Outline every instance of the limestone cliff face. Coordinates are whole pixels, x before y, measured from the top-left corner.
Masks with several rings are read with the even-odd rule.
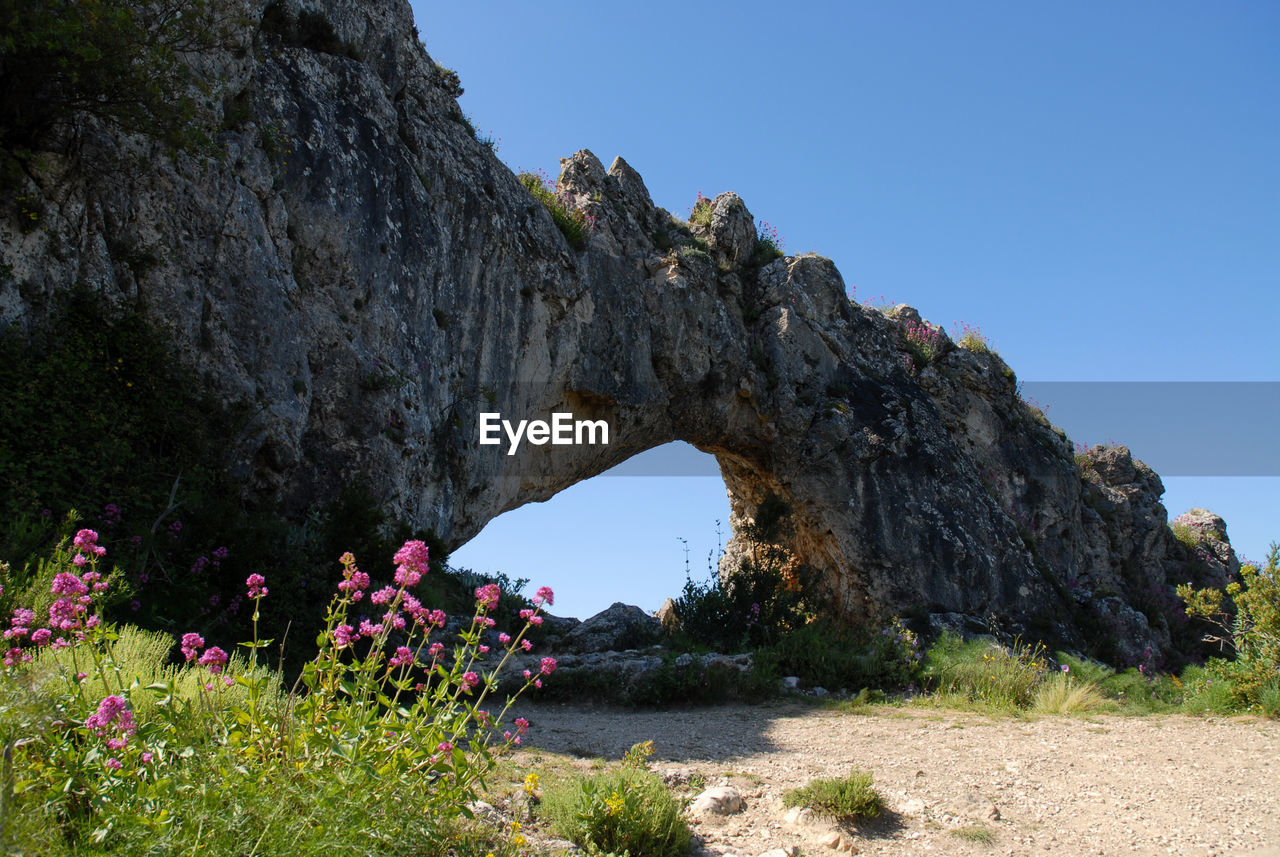
[[[399,0],[329,0],[315,4],[360,60],[286,44],[260,33],[246,51],[207,60],[209,73],[226,79],[221,155],[171,157],[150,140],[107,134],[86,122],[71,155],[49,155],[28,189],[42,201],[41,228],[27,233],[3,223],[3,261],[14,272],[0,293],[2,320],[28,323],[41,315],[51,294],[77,281],[149,309],[225,398],[257,402],[262,416],[251,435],[238,440],[247,486],[301,508],[357,475],[372,483],[392,510],[460,545],[503,511],[549,496],[653,446],[679,438],[717,456],[737,519],[747,518],[770,491],[789,499],[796,513],[795,553],[821,571],[835,608],[857,619],[921,610],[956,621],[992,622],[1077,644],[1096,619],[1120,642],[1118,657],[1169,644],[1169,635],[1138,595],[1186,578],[1185,555],[1166,527],[1159,478],[1123,450],[1103,451],[1078,467],[1067,440],[1018,399],[1014,375],[997,356],[960,349],[942,335],[937,357],[925,367],[909,366],[905,330],[915,311],[880,312],[851,303],[832,261],[811,254],[757,264],[754,219],[736,194],[720,195],[705,226],[690,226],[654,206],[640,176],[619,157],[607,169],[588,151],[563,161],[560,187],[596,219],[586,250],[573,251],[546,211],[466,125],[441,71],[417,42],[408,4]],[[556,410],[610,422],[609,446],[480,446],[478,414],[492,410],[510,419],[546,419]]]

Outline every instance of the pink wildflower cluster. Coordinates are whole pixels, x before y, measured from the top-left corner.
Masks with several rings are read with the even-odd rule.
[[[491,583],[478,587],[475,591],[475,595],[477,602],[477,609],[485,613],[497,605],[501,596],[501,591],[499,585],[495,583]]]
[[[95,559],[107,553],[105,547],[97,545],[98,532],[88,529],[82,529],[77,532],[72,545],[76,548],[76,555],[73,559],[73,563],[78,566],[84,566],[91,556]]]
[[[132,713],[123,697],[116,695],[109,695],[101,700],[95,713],[86,718],[84,725],[86,729],[92,730],[100,737],[108,738],[106,742],[109,749],[116,750],[122,749],[127,745],[129,737],[136,733],[137,729]]]
[[[908,341],[916,346],[923,352],[923,356],[927,359],[931,359],[935,356],[941,341],[941,333],[924,323],[908,322],[906,329],[906,337]]]
[[[250,598],[257,599],[264,597],[269,594],[269,590],[265,586],[265,579],[261,574],[255,573],[249,576],[246,580],[246,586],[248,589],[248,594]]]
[[[225,651],[219,647],[215,646],[210,647],[201,655],[199,651],[205,644],[205,640],[198,633],[188,632],[181,637],[180,648],[184,656],[185,661],[189,663],[194,660],[199,666],[207,667],[212,675],[220,674],[230,658]]]
[[[48,607],[48,627],[35,627],[35,614],[31,609],[17,608],[11,617],[10,626],[3,634],[3,639],[18,642],[26,636],[38,647],[50,645],[54,648],[63,648],[71,645],[66,636],[53,637],[55,631],[67,632],[74,639],[84,639],[86,630],[96,627],[100,622],[99,616],[89,613],[94,593],[104,592],[109,586],[95,567],[97,559],[106,554],[106,549],[97,544],[98,534],[94,530],[80,529],[72,541],[76,552],[72,561],[77,568],[89,567],[81,573],[58,572],[51,581],[51,593],[59,597]],[[15,645],[5,652],[4,665],[11,666],[33,660],[33,654]]]
[[[428,549],[424,542],[417,540],[413,540],[405,542],[393,557],[396,567],[394,578],[395,583],[402,587],[408,588],[417,585],[423,575],[429,573],[429,564]]]
[[[370,578],[368,574],[360,571],[356,565],[355,558],[350,552],[345,552],[339,560],[343,567],[345,579],[337,585],[340,591],[348,594],[352,602],[358,602],[363,598],[364,592],[370,585]]]

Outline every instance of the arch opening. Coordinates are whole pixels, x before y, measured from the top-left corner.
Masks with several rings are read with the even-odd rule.
[[[713,574],[730,536],[730,502],[714,456],[677,441],[650,449],[605,472],[571,485],[544,501],[527,503],[493,518],[478,534],[452,552],[449,564],[482,573],[503,573],[513,580],[528,578],[531,589],[546,584],[556,591],[555,615],[585,619],[620,601],[654,613],[667,597],[678,597],[688,575],[701,581]]]

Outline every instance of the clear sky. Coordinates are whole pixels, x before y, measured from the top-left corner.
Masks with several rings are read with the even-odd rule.
[[[778,227],[787,253],[812,251],[833,258],[860,302],[910,303],[935,323],[975,323],[1024,381],[1280,382],[1280,4],[1273,2],[850,2],[444,3],[413,0],[417,27],[433,59],[457,71],[466,90],[460,103],[479,129],[501,139],[498,155],[514,169],[558,171],[558,160],[586,147],[606,164],[619,154],[640,172],[656,202],[683,217],[697,195],[736,190],[754,215]],[[542,503],[507,513],[454,555],[456,564],[551,584],[558,592],[556,612],[584,617],[617,599],[653,609],[685,581],[684,537],[693,573],[705,577],[718,519],[727,540],[727,503],[718,478],[595,478]],[[1191,477],[1164,476],[1171,515],[1200,504],[1225,516],[1236,550],[1257,559],[1280,534],[1280,476]],[[1225,407],[1188,388],[1186,410],[1208,424],[1202,444],[1238,443],[1218,437],[1203,412],[1212,409],[1221,425],[1274,425],[1275,394],[1258,385]],[[1047,400],[1048,415],[1084,443],[1117,439],[1143,458],[1143,439],[1109,435],[1078,436]]]

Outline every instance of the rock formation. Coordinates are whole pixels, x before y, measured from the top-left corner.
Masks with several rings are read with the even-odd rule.
[[[1169,622],[1151,605],[1190,574],[1189,555],[1167,530],[1159,478],[1122,448],[1099,450],[1077,462],[1067,439],[1018,396],[1015,375],[996,354],[960,347],[940,331],[928,361],[912,351],[907,330],[922,320],[907,306],[884,312],[853,303],[833,262],[813,254],[768,260],[758,253],[754,219],[739,196],[723,193],[697,225],[679,221],[653,203],[640,176],[620,157],[607,168],[586,150],[562,161],[560,196],[595,218],[585,250],[574,251],[545,208],[474,133],[455,104],[455,82],[425,54],[405,0],[311,0],[349,50],[330,54],[259,31],[239,50],[201,59],[205,73],[223,82],[222,127],[215,154],[169,153],[159,141],[116,133],[89,120],[26,181],[42,212],[38,230],[0,223],[7,280],[0,291],[0,320],[27,325],[41,318],[53,293],[77,282],[149,310],[224,399],[256,402],[262,416],[239,444],[246,489],[302,509],[358,474],[372,484],[391,511],[460,545],[501,512],[551,496],[648,448],[680,439],[716,456],[739,522],[772,492],[793,505],[795,556],[818,569],[833,609],[858,621],[908,613],[1007,627],[1071,644],[1102,627],[1118,641],[1116,658],[1170,646]],[[561,412],[610,424],[609,445],[480,446],[480,413],[533,420]],[[1200,566],[1198,582],[1219,579],[1235,558]]]

